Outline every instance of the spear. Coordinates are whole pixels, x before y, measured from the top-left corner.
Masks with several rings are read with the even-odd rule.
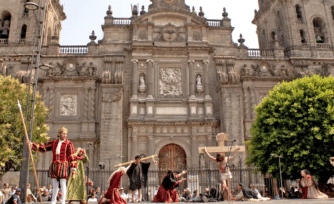
[[[22,121],[23,126],[26,139],[29,151],[31,161],[34,173],[35,180],[37,187],[38,192],[41,203],[42,204],[43,204],[43,203],[40,190],[38,181],[37,176],[36,170],[34,162],[32,153],[30,145],[25,123],[21,107],[20,101],[18,99],[18,107],[19,105],[20,114]],[[34,118],[30,119],[33,120],[33,119]],[[25,194],[24,196],[26,196]]]

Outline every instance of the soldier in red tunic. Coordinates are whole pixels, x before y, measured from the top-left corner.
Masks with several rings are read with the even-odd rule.
[[[32,149],[39,152],[44,153],[48,151],[52,151],[53,155],[52,163],[49,168],[49,174],[52,180],[52,184],[53,188],[51,204],[55,204],[59,189],[59,182],[60,182],[62,198],[62,204],[65,204],[66,194],[66,181],[69,175],[69,170],[71,167],[71,171],[74,175],[76,168],[76,162],[75,149],[73,145],[67,138],[67,134],[68,130],[66,128],[62,127],[58,132],[59,139],[52,140],[43,144],[30,143],[30,141],[27,142],[32,145]]]

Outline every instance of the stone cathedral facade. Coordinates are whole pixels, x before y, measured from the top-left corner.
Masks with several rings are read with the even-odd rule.
[[[39,90],[47,107],[52,108],[47,123],[50,127],[50,136],[55,139],[58,129],[64,125],[69,129],[69,138],[76,147],[86,148],[90,160],[89,167],[98,167],[99,162],[104,162],[107,168],[119,163],[133,159],[135,155],[159,155],[160,167],[175,169],[209,166],[208,160],[198,153],[198,147],[217,145],[215,138],[217,133],[224,132],[239,145],[244,145],[251,137],[249,130],[256,116],[254,108],[278,82],[316,74],[327,76],[333,73],[334,57],[333,53],[334,31],[334,0],[259,0],[259,8],[252,22],[256,25],[260,49],[249,49],[241,35],[237,43],[232,40],[233,25],[227,11],[223,10],[221,19],[212,20],[205,17],[205,6],[197,12],[185,4],[185,0],[152,0],[149,9],[132,7],[132,17],[122,18],[114,16],[111,7],[107,8],[103,29],[104,35],[103,39],[97,41],[93,32],[89,37],[90,41],[87,45],[77,46],[60,46],[59,42],[61,22],[67,18],[59,0],[47,0],[42,62],[50,64],[54,67],[46,72],[41,70],[39,74]],[[18,78],[23,83],[28,83],[27,71],[30,67],[35,25],[33,13],[24,9],[23,5],[27,0],[0,0],[0,58],[3,59],[2,73]],[[44,154],[37,166],[40,169],[48,168],[52,154]],[[246,153],[239,153],[244,160]],[[31,0],[37,4],[40,0]]]

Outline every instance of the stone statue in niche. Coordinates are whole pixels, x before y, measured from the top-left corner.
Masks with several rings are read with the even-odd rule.
[[[102,84],[111,84],[112,82],[111,72],[110,71],[106,71],[102,73]]]
[[[159,82],[160,88],[160,95],[167,96],[178,96],[182,95],[182,73],[181,68],[160,68],[159,72],[160,78]]]
[[[203,88],[201,75],[197,75],[196,80],[196,89],[198,93],[202,93],[203,92]]]
[[[141,75],[140,78],[139,83],[140,81],[139,86],[139,92],[143,93],[144,91],[145,93],[146,88],[144,75]]]
[[[76,116],[77,114],[77,95],[63,95],[61,96],[60,105],[60,115],[63,116]]]

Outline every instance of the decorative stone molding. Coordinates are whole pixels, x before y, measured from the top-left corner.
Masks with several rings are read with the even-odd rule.
[[[302,60],[291,60],[290,62],[295,68],[295,73],[297,77],[301,78],[307,76],[311,76],[312,74],[309,69],[309,67],[311,64],[311,62],[310,61]]]
[[[102,85],[102,102],[110,103],[118,101],[122,99],[123,91],[124,90],[120,87],[114,87],[106,85]]]
[[[217,73],[218,81],[218,82],[220,85],[229,84],[236,84],[240,83],[240,75],[234,70],[235,60],[233,59],[226,59],[216,58],[215,60]]]

